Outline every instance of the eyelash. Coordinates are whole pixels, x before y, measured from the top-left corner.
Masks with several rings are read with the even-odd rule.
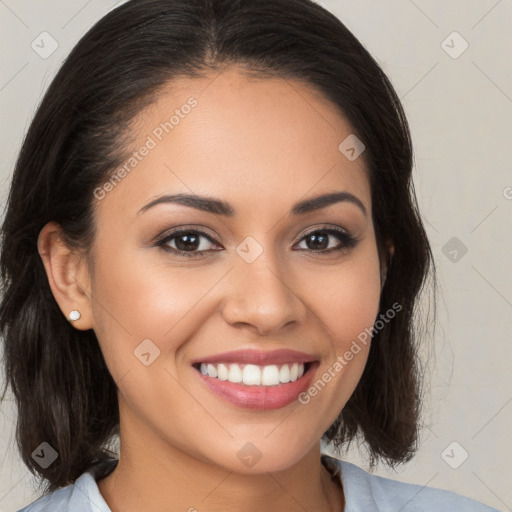
[[[337,236],[341,243],[339,247],[326,250],[301,249],[306,251],[318,254],[329,254],[354,248],[359,241],[359,238],[355,237],[343,230],[338,228],[319,228],[310,231],[303,236],[298,243],[302,242],[306,238],[314,234],[320,233]],[[193,258],[204,257],[208,251],[183,251],[171,248],[165,245],[171,240],[183,233],[203,236],[216,245],[216,242],[208,235],[202,231],[190,228],[180,228],[166,235],[158,240],[154,245],[174,254],[179,257]]]

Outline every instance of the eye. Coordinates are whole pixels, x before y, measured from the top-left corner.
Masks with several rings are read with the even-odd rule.
[[[334,228],[326,228],[316,229],[308,233],[302,238],[300,243],[305,243],[305,249],[311,252],[318,253],[328,253],[350,249],[355,247],[359,240],[341,228]],[[330,244],[329,238],[337,238],[340,243],[334,245]]]
[[[174,231],[163,238],[156,242],[156,246],[161,246],[163,249],[179,256],[190,257],[199,257],[204,256],[209,249],[208,247],[209,243],[214,243],[211,237],[201,231],[184,228]],[[201,239],[207,240],[203,243]],[[170,246],[174,243],[175,247]]]
[[[213,249],[209,248],[209,244],[215,244],[214,240],[207,234],[203,231],[189,228],[180,228],[166,235],[154,244],[179,257],[204,257]],[[348,250],[356,246],[359,240],[341,228],[325,227],[311,231],[301,238],[301,243],[305,242],[307,247],[301,248],[310,252],[324,254],[328,254],[339,251]],[[330,238],[338,238],[339,244],[332,246],[330,243]]]

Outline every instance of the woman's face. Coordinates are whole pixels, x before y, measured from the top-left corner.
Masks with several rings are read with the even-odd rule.
[[[339,414],[358,383],[368,357],[369,341],[352,358],[334,369],[358,335],[373,326],[379,308],[380,270],[373,224],[369,183],[362,157],[348,159],[338,146],[352,133],[349,125],[323,96],[296,82],[280,79],[249,79],[231,69],[217,76],[175,82],[133,125],[132,158],[118,174],[119,180],[96,191],[97,234],[94,247],[94,274],[90,276],[92,323],[109,369],[119,388],[122,445],[156,452],[160,458],[177,451],[240,473],[284,470],[305,456]],[[178,194],[202,196],[204,208],[164,201],[148,206],[157,199]],[[358,199],[325,203],[310,201],[314,197],[342,192]],[[351,244],[328,229],[345,231],[358,242]],[[230,206],[229,216],[216,204],[207,206],[214,199]],[[209,375],[203,375],[200,363],[209,360]],[[157,242],[179,228],[185,233]],[[319,380],[315,393],[307,392]],[[291,377],[295,382],[276,384]]]

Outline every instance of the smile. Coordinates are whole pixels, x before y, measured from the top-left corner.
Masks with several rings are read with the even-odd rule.
[[[267,410],[278,409],[294,403],[299,404],[298,398],[300,394],[308,388],[313,380],[320,364],[318,360],[304,363],[290,363],[262,365],[257,365],[249,363],[203,363],[197,362],[192,365],[195,374],[206,388],[215,396],[224,402],[233,405],[238,408],[258,410]]]
[[[296,381],[305,373],[305,365],[309,363],[299,363],[295,362],[285,364],[260,366],[252,364],[222,363],[215,364],[209,363],[201,363],[198,368],[202,374],[223,381],[228,381],[232,383],[241,383],[247,386],[276,386]]]

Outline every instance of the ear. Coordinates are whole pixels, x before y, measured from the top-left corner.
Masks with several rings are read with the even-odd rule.
[[[44,265],[51,290],[66,320],[72,310],[79,310],[81,317],[77,320],[72,322],[73,326],[81,330],[86,330],[92,328],[92,320],[90,296],[90,278],[88,269],[84,258],[69,248],[63,241],[61,234],[62,229],[58,223],[53,221],[46,224],[40,232],[38,238],[37,246]]]
[[[383,261],[381,261],[381,290],[385,283],[387,272],[392,260],[394,253],[394,245],[390,239],[387,239],[386,242],[386,252],[385,250]]]

